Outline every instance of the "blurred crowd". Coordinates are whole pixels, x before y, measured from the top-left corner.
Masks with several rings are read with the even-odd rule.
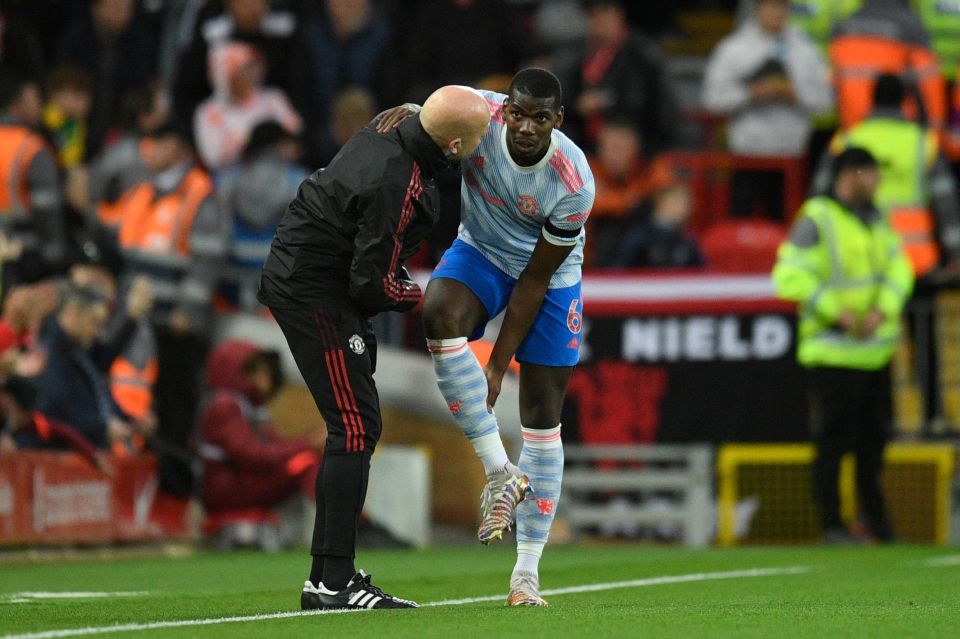
[[[822,156],[841,152],[847,132],[871,117],[894,117],[921,129],[932,147],[910,157],[921,183],[908,196],[898,191],[888,204],[918,208],[937,219],[910,237],[928,253],[918,274],[960,272],[960,219],[954,185],[960,150],[960,91],[954,82],[960,55],[960,9],[930,0],[704,0],[687,2],[586,0],[7,0],[0,10],[0,256],[3,306],[0,321],[0,367],[7,381],[0,393],[4,449],[68,445],[101,462],[95,450],[134,451],[149,447],[160,454],[162,490],[176,496],[192,495],[198,414],[213,312],[262,313],[255,299],[259,271],[280,216],[304,177],[330,160],[346,140],[384,108],[421,100],[439,85],[455,83],[503,91],[518,68],[534,65],[552,68],[563,81],[566,116],[562,130],[587,151],[597,184],[596,204],[588,223],[587,268],[705,268],[731,247],[730,219],[755,224],[757,238],[774,229],[766,248],[782,241],[794,212],[785,206],[785,173],[778,166],[730,161],[729,202],[704,201],[685,151],[722,151],[725,157],[769,158],[815,169]],[[417,259],[428,268],[457,232],[456,183],[432,243]],[[701,60],[702,80],[691,101],[670,64],[679,57]],[[724,28],[705,51],[697,51],[690,13],[698,11]],[[874,110],[874,85],[883,73],[901,83],[884,115]],[[708,207],[723,212],[715,233],[690,226]],[[879,158],[904,156],[902,148],[870,149]],[[289,484],[298,484],[307,466],[299,464]],[[302,442],[296,453],[318,449],[316,443]],[[690,123],[700,130],[691,143]]]

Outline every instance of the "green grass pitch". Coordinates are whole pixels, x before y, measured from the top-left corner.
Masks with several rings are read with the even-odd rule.
[[[305,551],[265,554],[239,552],[227,554],[200,553],[178,558],[94,559],[62,562],[0,565],[0,637],[202,637],[291,637],[302,638],[357,637],[548,638],[575,637],[702,637],[943,638],[960,637],[960,549],[908,546],[837,548],[808,547],[692,550],[641,545],[548,548],[540,568],[543,590],[567,590],[547,596],[552,606],[544,609],[510,609],[502,604],[514,555],[508,543],[495,548],[471,547],[408,551],[363,552],[358,561],[386,591],[424,603],[448,602],[412,610],[299,615],[299,591],[310,564]],[[97,592],[126,594],[96,597]]]

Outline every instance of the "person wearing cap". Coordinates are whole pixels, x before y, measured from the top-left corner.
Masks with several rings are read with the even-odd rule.
[[[838,487],[840,460],[847,451],[856,456],[856,484],[862,518],[869,536],[878,541],[892,541],[893,532],[886,514],[880,483],[884,451],[892,425],[892,395],[889,365],[900,336],[902,310],[911,293],[914,281],[913,271],[899,235],[873,202],[880,180],[877,159],[862,147],[849,147],[834,158],[831,188],[827,194],[810,198],[800,209],[788,239],[780,246],[772,277],[778,297],[798,303],[798,337],[797,358],[808,374],[810,397],[810,425],[817,453],[813,471],[813,495],[820,508],[824,542],[849,543],[858,541],[841,520]]]
[[[430,95],[421,111],[384,135],[377,132],[379,117],[351,138],[328,166],[312,174],[302,185],[282,217],[261,275],[258,299],[268,306],[284,334],[295,361],[327,425],[326,449],[316,488],[317,510],[311,550],[312,566],[301,595],[302,609],[369,609],[417,607],[415,603],[387,594],[372,584],[370,576],[354,567],[357,525],[366,494],[371,456],[379,439],[382,425],[374,377],[377,344],[370,318],[384,311],[409,312],[421,300],[421,290],[404,268],[404,262],[417,251],[438,220],[440,203],[436,177],[473,152],[488,129],[491,113],[483,96],[467,87],[445,86]]]
[[[886,214],[901,237],[914,270],[916,284],[908,318],[913,336],[914,373],[921,391],[923,428],[933,430],[946,425],[945,410],[941,380],[937,324],[936,299],[945,282],[960,278],[960,200],[952,173],[933,129],[908,117],[903,110],[907,89],[900,76],[884,73],[876,78],[873,93],[873,110],[869,116],[852,127],[837,134],[830,146],[834,154],[849,146],[862,147],[871,152],[879,162],[881,180],[874,203]],[[829,162],[825,160],[820,174],[829,173]],[[830,178],[824,175],[819,181],[822,188]]]

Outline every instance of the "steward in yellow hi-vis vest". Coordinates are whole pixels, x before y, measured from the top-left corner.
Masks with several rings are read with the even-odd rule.
[[[892,426],[891,380],[888,366],[900,334],[902,309],[913,287],[913,273],[898,234],[872,202],[880,179],[876,161],[868,151],[852,146],[834,158],[831,193],[810,199],[802,206],[788,240],[781,246],[772,277],[778,296],[799,303],[798,361],[807,369],[810,395],[810,426],[818,450],[814,470],[814,495],[821,508],[824,541],[834,543],[855,542],[840,516],[837,482],[841,457],[850,449],[856,454],[858,498],[865,528],[874,539],[885,541],[894,538],[879,490],[883,451]]]
[[[889,216],[891,223],[900,235],[917,277],[927,275],[943,261],[951,262],[960,259],[960,206],[950,168],[941,153],[936,131],[904,117],[901,107],[905,92],[903,84],[897,76],[884,74],[877,79],[874,96],[874,109],[870,116],[845,132],[838,134],[831,144],[831,152],[835,154],[850,146],[860,147],[869,151],[878,161],[881,181],[875,196],[875,203],[881,211]],[[946,252],[946,260],[941,260],[941,251]]]
[[[798,303],[799,315],[798,359],[803,366],[833,366],[866,370],[880,369],[888,364],[900,333],[900,313],[912,290],[913,277],[910,265],[897,233],[870,200],[857,204],[846,204],[839,195],[825,195],[809,199],[801,209],[790,238],[781,246],[773,277],[778,296]],[[847,150],[839,158],[853,151],[867,155],[862,149]]]

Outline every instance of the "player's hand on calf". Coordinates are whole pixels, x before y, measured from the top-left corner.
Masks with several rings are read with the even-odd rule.
[[[505,371],[498,370],[489,363],[484,369],[484,373],[487,381],[488,388],[487,405],[487,409],[489,413],[493,413],[495,404],[501,391],[502,381]]]

